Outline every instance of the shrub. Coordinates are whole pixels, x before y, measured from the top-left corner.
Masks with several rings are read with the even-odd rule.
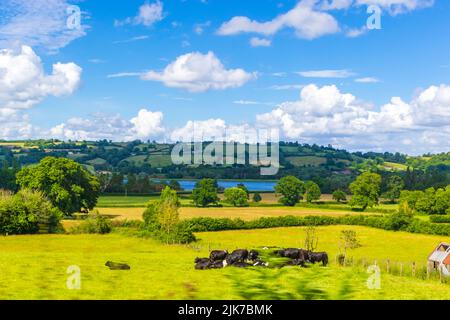
[[[59,222],[62,217],[62,212],[55,208],[47,198],[40,192],[24,189],[14,195],[3,195],[0,200],[0,233],[5,234],[34,234],[40,232],[46,232],[51,233],[58,232],[62,228]]]
[[[106,234],[110,233],[112,229],[112,225],[110,220],[105,217],[101,215],[97,211],[91,215],[79,225],[71,229],[69,233],[80,234]]]
[[[260,194],[258,193],[254,193],[253,198],[253,202],[258,203],[262,201],[262,198]]]
[[[148,236],[167,243],[189,243],[196,240],[189,225],[179,221],[179,216],[178,209],[180,205],[176,191],[172,190],[168,187],[166,187],[161,194],[160,199],[155,202],[149,204],[143,215],[144,222],[141,229],[141,234],[144,236]]]
[[[430,216],[430,221],[433,223],[450,223],[450,215],[434,215]]]
[[[347,196],[345,192],[339,189],[337,190],[335,190],[332,195],[333,199],[338,202],[346,201],[347,200]]]

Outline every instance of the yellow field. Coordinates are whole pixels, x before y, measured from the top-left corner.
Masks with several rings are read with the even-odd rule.
[[[285,216],[289,215],[298,216],[319,215],[340,216],[350,214],[361,214],[361,212],[346,211],[342,210],[320,209],[293,207],[252,207],[236,208],[232,207],[214,208],[181,207],[179,210],[181,219],[185,219],[201,217],[226,218],[240,218],[244,220],[253,220],[257,218],[266,217]],[[122,219],[135,220],[142,219],[142,214],[145,209],[143,208],[97,208],[102,215],[105,215],[115,219]]]

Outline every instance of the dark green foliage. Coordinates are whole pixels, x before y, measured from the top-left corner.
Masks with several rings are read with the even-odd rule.
[[[283,204],[287,206],[295,206],[300,200],[305,191],[305,186],[303,182],[297,178],[293,176],[287,176],[280,179],[275,187],[276,194],[281,194],[282,196],[279,201]]]
[[[305,185],[305,191],[306,189],[305,195],[306,201],[309,203],[313,202],[311,201],[319,200],[321,196],[321,192],[320,188],[316,183],[312,181],[308,181]]]
[[[434,215],[430,216],[430,221],[433,223],[450,223],[450,215]]]
[[[0,199],[0,234],[32,234],[40,232],[45,232],[52,233],[57,232],[62,229],[59,222],[63,214],[48,201],[42,193],[29,190],[22,190],[14,195],[3,195]]]
[[[387,184],[387,190],[383,195],[384,198],[388,199],[392,203],[399,199],[400,197],[401,192],[405,186],[403,179],[399,176],[395,175],[388,177]]]
[[[196,183],[195,187],[192,193],[192,198],[196,206],[201,207],[205,207],[211,204],[215,205],[219,202],[218,193],[218,187],[216,179],[203,179]]]
[[[100,184],[97,178],[91,175],[79,164],[69,159],[62,158],[46,157],[37,166],[23,168],[17,175],[17,181],[21,188],[25,188],[40,191],[51,201],[54,206],[58,208],[64,213],[69,215],[81,211],[87,211],[93,209],[96,204],[100,190]]]
[[[323,226],[332,225],[350,225],[365,226],[379,229],[395,231],[404,231],[414,233],[431,234],[435,235],[450,236],[450,225],[433,223],[420,220],[403,213],[387,215],[375,215],[371,216],[367,215],[348,215],[340,217],[318,216],[314,216],[298,217],[294,216],[272,217],[266,217],[251,221],[244,221],[240,219],[236,219],[222,218],[218,219],[212,218],[197,218],[189,219],[184,221],[192,232],[198,232],[234,230],[263,229],[281,227]]]
[[[253,196],[253,202],[258,203],[262,201],[262,198],[260,194],[258,193],[254,193]]]
[[[337,190],[335,190],[332,195],[333,199],[338,202],[343,202],[347,200],[347,196],[345,192],[339,189]]]
[[[368,207],[372,207],[378,204],[381,182],[381,175],[374,173],[366,172],[359,175],[354,182],[350,184],[350,191],[352,192],[353,196],[350,202],[350,206],[359,208],[364,211]]]
[[[429,188],[424,191],[402,191],[400,198],[400,202],[406,202],[410,208],[414,211],[421,213],[428,214],[446,214],[450,213],[450,185],[445,188],[438,188],[440,189]]]

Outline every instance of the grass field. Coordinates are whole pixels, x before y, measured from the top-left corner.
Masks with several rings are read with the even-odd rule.
[[[293,165],[299,167],[304,166],[318,166],[326,163],[326,158],[322,157],[312,156],[296,156],[292,157],[288,157],[285,159]]]
[[[209,248],[224,248],[228,249],[257,247],[274,245],[287,247],[302,246],[305,233],[304,228],[279,228],[275,229],[201,233],[197,235],[200,240],[192,246],[163,245],[153,241],[118,233],[106,235],[41,235],[0,237],[2,252],[0,259],[0,299],[235,299],[240,298],[230,277],[237,275],[246,279],[243,285],[251,285],[251,280],[255,275],[255,271],[229,268],[221,270],[197,271],[193,269],[193,259],[198,256],[206,256]],[[341,229],[351,229],[356,231],[362,247],[351,251],[350,256],[378,260],[389,259],[396,261],[425,263],[428,254],[438,242],[450,240],[441,237],[391,232],[362,227],[329,226],[318,228],[319,250],[325,250],[333,258],[338,251],[338,239]],[[332,258],[331,265],[324,269],[328,275],[315,280],[314,285],[335,292],[344,278],[349,277],[353,292],[352,299],[450,299],[450,286],[433,280],[424,280],[381,273],[381,290],[369,290],[365,285],[368,276],[362,268],[344,268],[335,266]],[[277,270],[271,270],[275,278],[274,288],[279,291],[287,290],[298,283],[311,269],[288,268],[286,272],[289,280],[276,279]],[[66,289],[67,267],[75,264],[81,268],[81,290],[70,290]],[[131,267],[131,271],[111,271],[103,264],[109,260],[128,263]]]
[[[141,155],[129,157],[123,160],[123,161],[127,161],[131,163],[133,163],[137,166],[142,166],[145,162],[153,167],[164,167],[169,166],[173,163],[172,162],[170,155],[166,154],[152,154],[148,155]]]

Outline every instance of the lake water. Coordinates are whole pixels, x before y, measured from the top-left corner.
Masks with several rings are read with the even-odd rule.
[[[240,183],[245,185],[249,191],[254,192],[258,191],[261,192],[273,192],[275,187],[276,183],[275,181],[253,181],[237,180],[233,181],[227,180],[218,180],[218,186],[225,189],[235,187]],[[192,191],[194,188],[197,181],[193,180],[178,180],[182,188],[186,191]]]

